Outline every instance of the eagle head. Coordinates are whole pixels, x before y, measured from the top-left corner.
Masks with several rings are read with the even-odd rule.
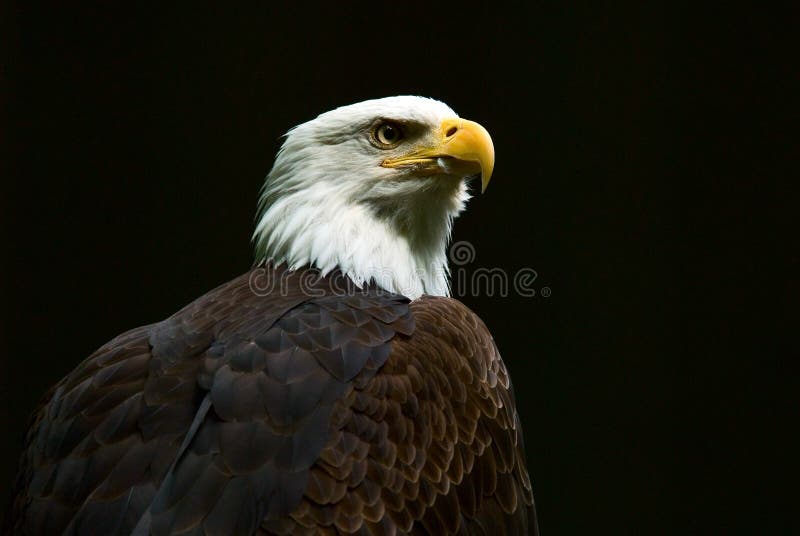
[[[465,179],[480,175],[484,191],[494,169],[494,148],[488,132],[477,123],[460,118],[448,105],[432,99],[413,96],[398,96],[350,104],[325,113],[289,131],[262,189],[254,237],[257,262],[286,263],[291,270],[312,265],[324,274],[338,268],[358,285],[372,282],[389,291],[403,294],[413,299],[423,294],[449,295],[447,248],[453,222],[469,198]]]

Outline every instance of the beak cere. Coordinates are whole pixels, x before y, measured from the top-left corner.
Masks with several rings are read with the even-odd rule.
[[[396,158],[384,160],[380,165],[390,168],[414,167],[430,173],[440,169],[439,158],[447,159],[447,168],[450,173],[456,172],[465,176],[481,172],[482,192],[486,189],[492,174],[495,156],[492,140],[485,128],[475,122],[459,118],[450,118],[442,122],[435,136],[436,140],[433,146],[418,148],[407,154]]]

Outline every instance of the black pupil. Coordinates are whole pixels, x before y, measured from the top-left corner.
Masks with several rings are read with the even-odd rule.
[[[395,129],[391,126],[390,125],[386,125],[383,129],[383,135],[384,139],[388,141],[392,141],[396,139],[397,135],[397,133]]]

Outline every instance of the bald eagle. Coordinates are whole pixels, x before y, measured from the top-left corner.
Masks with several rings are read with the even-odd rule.
[[[128,331],[105,344],[61,380],[46,396],[28,432],[5,530],[10,533],[43,535],[462,534],[536,534],[537,526],[520,425],[509,376],[488,329],[468,307],[449,297],[446,249],[453,221],[468,200],[467,178],[480,174],[485,189],[494,166],[494,149],[487,130],[434,99],[401,95],[337,108],[289,131],[263,187],[254,236],[256,263],[253,269],[201,297],[163,321]]]

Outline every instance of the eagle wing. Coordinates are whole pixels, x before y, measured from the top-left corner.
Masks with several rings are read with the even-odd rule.
[[[129,331],[100,348],[54,388],[35,417],[27,439],[7,530],[15,534],[299,534],[338,529],[340,533],[525,534],[535,523],[519,425],[508,375],[486,328],[474,314],[453,299],[429,298],[413,301],[377,290],[343,293],[330,282],[303,283],[304,273],[272,270],[268,274],[282,286],[265,297],[253,292],[253,272],[221,286],[163,322]]]

